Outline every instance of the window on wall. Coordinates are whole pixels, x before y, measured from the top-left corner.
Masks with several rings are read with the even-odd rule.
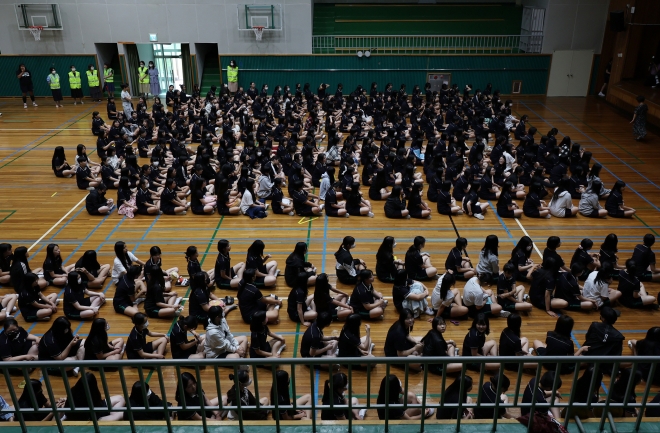
[[[169,85],[174,85],[176,89],[180,89],[180,85],[184,82],[183,68],[181,54],[181,43],[172,43],[170,44],[154,44],[153,47],[155,64],[159,71],[160,86],[163,94],[167,91]]]

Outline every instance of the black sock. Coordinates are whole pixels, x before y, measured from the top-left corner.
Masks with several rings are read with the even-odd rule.
[[[30,94],[30,98],[33,103],[35,100],[35,98],[33,94]]]
[[[26,103],[26,99],[27,99],[25,95],[22,96],[23,101],[24,105]]]

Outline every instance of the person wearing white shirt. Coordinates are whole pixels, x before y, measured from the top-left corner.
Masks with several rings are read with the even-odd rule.
[[[120,277],[126,273],[128,268],[134,263],[144,266],[145,264],[129,251],[125,243],[121,241],[115,243],[114,249],[116,256],[114,260],[111,275],[112,280],[115,285],[118,282]]]
[[[611,289],[609,287],[613,280],[612,275],[612,266],[610,262],[604,262],[599,270],[591,272],[584,284],[582,295],[586,298],[595,302],[599,308],[606,304],[610,304],[620,298],[622,294],[619,290]]]
[[[204,351],[206,358],[212,359],[217,358],[241,358],[246,357],[248,340],[246,336],[242,336],[234,337],[229,328],[222,308],[218,306],[212,306],[208,312],[209,315],[204,344]]]
[[[503,311],[500,305],[496,303],[496,299],[491,289],[484,289],[482,285],[488,284],[492,279],[492,273],[486,272],[477,275],[466,282],[463,293],[463,303],[468,309],[470,317],[474,317],[479,313],[490,314],[496,316],[507,317],[511,314],[507,311]]]

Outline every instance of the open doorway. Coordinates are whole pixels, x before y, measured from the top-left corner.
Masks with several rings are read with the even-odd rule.
[[[137,44],[138,58],[148,64],[149,61],[153,61],[156,69],[158,70],[158,79],[160,87],[160,96],[162,96],[167,92],[169,85],[174,85],[177,90],[184,82],[184,68],[182,58],[182,43],[155,43],[153,44]]]

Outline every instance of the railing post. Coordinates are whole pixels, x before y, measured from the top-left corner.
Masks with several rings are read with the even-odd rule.
[[[53,411],[56,422],[58,427],[58,431],[62,433],[64,432],[64,428],[61,420],[60,413],[57,407],[56,403],[56,399],[52,390],[50,378],[48,374],[47,369],[42,369],[43,376],[45,385],[51,402],[51,407]]]
[[[316,433],[316,400],[312,393],[312,433]],[[315,365],[309,365],[310,377],[310,382],[312,386],[313,387],[315,383]],[[292,372],[295,368],[295,365],[293,366],[292,367]],[[321,382],[317,385],[321,388]]]
[[[9,374],[8,369],[3,369],[4,374],[6,382],[14,408],[19,408],[18,399],[15,392],[11,378]],[[24,421],[23,416],[20,410],[18,412],[14,412],[17,417],[23,433],[27,433],[28,431]],[[61,433],[64,430],[60,430]]]
[[[645,414],[647,403],[655,375],[657,363],[651,363],[648,377],[643,379],[646,381],[645,391],[644,389],[644,395],[642,399],[642,403],[635,421],[635,426],[633,431],[638,433],[642,418]]]
[[[572,409],[571,406],[574,400],[576,392],[576,387],[572,386],[570,395],[567,408],[566,406],[566,411],[563,425],[567,428],[570,421],[570,417]],[[576,384],[579,376],[581,363],[577,360],[574,365],[573,384]],[[556,371],[561,371],[562,364],[556,364]]]
[[[123,368],[119,368],[118,370],[120,382],[122,387],[122,393],[123,391],[125,401],[131,429],[131,433],[135,433],[136,429],[130,401],[130,396],[128,392],[125,380],[125,376],[123,370]],[[165,397],[163,394],[163,401],[165,401]]]
[[[162,397],[163,407],[163,411],[165,415],[164,420],[165,418],[168,428],[168,432],[172,430],[171,416],[167,401],[166,393],[164,385],[164,381],[161,366],[157,366],[157,373]],[[221,405],[221,398],[219,398],[220,402]]]
[[[283,392],[279,387],[276,376],[276,366],[271,364],[272,383],[273,383],[272,387],[276,390],[276,394],[273,397],[274,403],[272,400],[271,402],[275,407],[273,415],[276,425],[276,432],[279,433],[280,431],[280,421],[279,400],[279,396],[280,392]],[[295,387],[293,387],[292,398],[295,403],[296,398]],[[295,365],[292,365],[292,370],[295,370]],[[290,392],[287,388],[286,393]]]
[[[198,386],[198,399],[200,404],[203,429],[204,432],[208,431],[207,422],[205,396],[203,389],[201,377],[198,364],[194,366],[195,372],[195,378],[197,382]]]
[[[605,403],[605,405],[603,408],[603,412],[599,424],[599,431],[602,432],[603,430],[605,421],[607,418],[609,410],[609,406],[611,398],[612,391],[612,387],[615,382],[616,378],[616,374],[619,370],[619,362],[615,362],[611,374],[610,378],[611,378]]]
[[[94,403],[92,399],[91,394],[88,383],[86,379],[86,372],[84,366],[80,370],[80,378],[83,382],[83,386],[86,397],[88,408],[91,414],[92,421],[94,426],[95,433],[100,433],[100,430],[96,413],[96,408],[94,407]],[[66,371],[65,373],[63,367],[62,370],[63,374],[66,375]]]

